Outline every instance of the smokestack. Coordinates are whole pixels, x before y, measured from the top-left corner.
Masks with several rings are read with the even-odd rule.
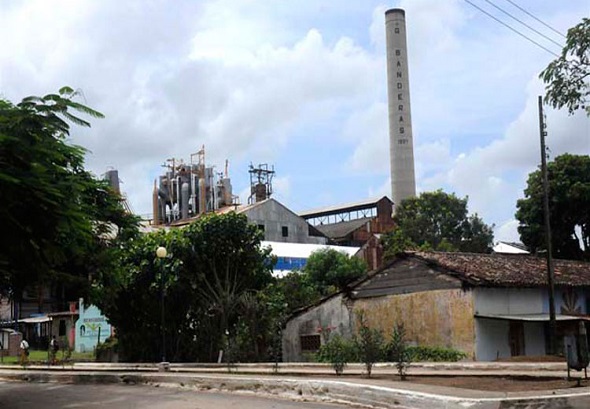
[[[416,195],[415,181],[412,128],[411,121],[407,44],[406,39],[405,10],[396,8],[385,11],[388,90],[390,150],[390,163],[392,194],[392,200],[396,206],[405,199]]]
[[[159,204],[158,189],[156,180],[154,180],[153,197],[152,196],[153,204],[153,219],[152,224],[155,225],[159,225],[160,223]]]

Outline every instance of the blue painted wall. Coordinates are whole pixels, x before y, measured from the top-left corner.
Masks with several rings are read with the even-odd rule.
[[[83,299],[80,299],[79,304],[79,318],[76,323],[76,330],[75,341],[76,351],[79,352],[92,351],[97,345],[99,341],[104,342],[111,334],[112,329],[106,318],[96,306],[92,305],[85,305]],[[100,341],[99,338],[99,331],[100,333]]]

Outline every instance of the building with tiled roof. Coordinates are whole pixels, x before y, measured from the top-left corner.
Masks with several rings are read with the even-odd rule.
[[[395,324],[404,323],[411,344],[452,348],[465,352],[470,359],[487,361],[523,355],[534,356],[547,354],[549,311],[546,259],[523,255],[424,252],[406,254],[374,271],[364,279],[352,285],[345,291],[327,297],[319,303],[300,310],[289,319],[283,338],[283,354],[285,361],[297,361],[307,354],[302,346],[316,345],[310,338],[321,341],[314,329],[329,326],[335,328],[335,332],[347,337],[352,335],[358,314],[362,309],[371,326],[381,329],[385,335],[390,334]],[[555,260],[555,297],[558,350],[562,352],[564,337],[577,333],[578,323],[590,319],[590,263],[577,261]]]

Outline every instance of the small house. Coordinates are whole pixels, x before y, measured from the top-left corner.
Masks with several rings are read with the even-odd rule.
[[[546,259],[524,255],[422,252],[406,254],[376,270],[344,291],[331,295],[318,303],[295,312],[288,320],[283,335],[283,358],[286,362],[307,360],[329,338],[324,329],[350,338],[354,332],[359,312],[363,311],[369,325],[390,334],[395,324],[403,323],[409,342],[415,345],[445,347],[463,351],[469,358],[480,361],[489,361],[517,356],[546,355],[549,338],[549,299]],[[563,349],[563,338],[576,332],[580,321],[588,321],[590,309],[590,263],[576,261],[554,260],[556,321],[558,348]]]

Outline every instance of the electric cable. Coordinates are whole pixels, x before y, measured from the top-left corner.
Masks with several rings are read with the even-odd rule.
[[[563,44],[561,44],[557,42],[529,25],[511,14],[505,10],[495,4],[490,0],[484,0],[488,3],[501,12],[505,14],[514,20],[518,22],[532,31],[561,48],[563,48]]]
[[[529,12],[525,9],[514,2],[510,0],[505,0],[523,12],[531,17],[551,30],[564,38],[566,38],[566,36],[562,33],[549,25]]]
[[[469,0],[463,0],[472,6],[488,16],[499,23],[503,25],[520,36],[526,39],[532,43],[556,57],[559,57],[559,55],[532,39],[506,23],[497,18],[483,9],[473,3]]]

